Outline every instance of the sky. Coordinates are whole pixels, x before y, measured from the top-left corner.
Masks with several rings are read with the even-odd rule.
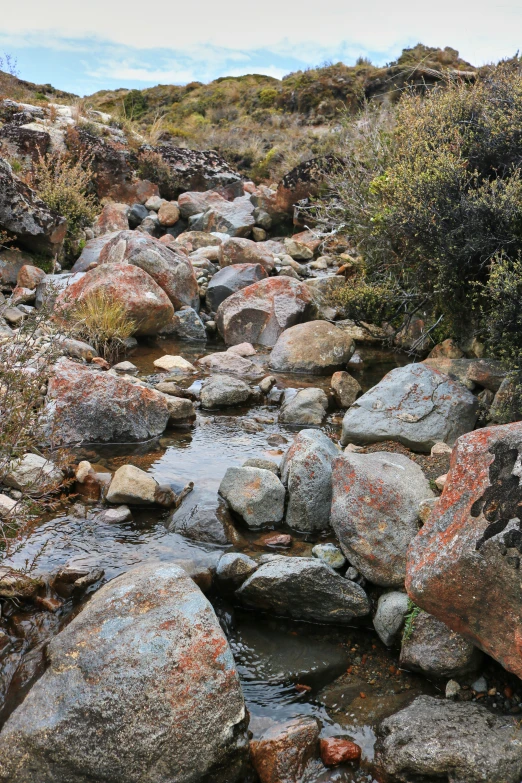
[[[522,0],[493,3],[489,0],[438,0],[437,4],[396,0],[209,0],[153,0],[150,5],[142,0],[90,0],[86,3],[67,0],[4,0],[0,21],[0,58],[5,51],[16,58],[20,78],[84,95],[103,89],[146,87],[161,84],[184,84],[193,80],[207,82],[220,76],[261,73],[280,78],[290,72],[330,62],[354,63],[358,56],[367,57],[378,66],[394,60],[403,48],[420,42],[433,47],[453,46],[470,63],[479,65],[511,56],[522,47]]]

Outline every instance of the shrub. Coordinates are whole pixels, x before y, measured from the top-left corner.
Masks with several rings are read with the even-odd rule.
[[[136,326],[135,322],[129,318],[123,305],[111,297],[104,291],[98,291],[87,295],[76,304],[68,314],[67,319],[71,329],[77,337],[86,341],[91,345],[106,359],[112,361],[124,348],[123,341],[134,333]]]
[[[164,160],[160,154],[150,150],[142,150],[138,156],[138,174],[143,179],[147,179],[154,183],[158,186],[161,197],[170,200],[175,199],[177,195],[176,182],[169,166]]]
[[[261,107],[268,108],[272,107],[275,103],[278,96],[278,90],[271,88],[265,88],[260,91],[258,99]]]
[[[123,110],[126,117],[131,120],[137,120],[144,115],[148,108],[147,100],[141,91],[136,89],[131,89],[125,96],[123,100]]]

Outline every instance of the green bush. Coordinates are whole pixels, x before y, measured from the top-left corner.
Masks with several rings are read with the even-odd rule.
[[[125,96],[123,100],[123,107],[125,116],[129,119],[134,120],[140,119],[146,112],[148,108],[148,104],[146,98],[140,90],[132,89]]]

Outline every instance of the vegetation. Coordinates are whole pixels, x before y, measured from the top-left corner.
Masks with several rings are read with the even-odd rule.
[[[411,599],[408,599],[408,611],[405,618],[405,622],[403,634],[403,642],[408,641],[411,637],[413,633],[415,621],[417,617],[420,613],[422,611],[420,607],[415,604]]]
[[[105,291],[96,291],[84,297],[73,307],[68,316],[69,325],[75,336],[86,341],[91,345],[107,360],[114,361],[123,348],[123,341],[134,333],[136,326],[135,322],[127,316],[125,308],[120,302],[113,299]]]

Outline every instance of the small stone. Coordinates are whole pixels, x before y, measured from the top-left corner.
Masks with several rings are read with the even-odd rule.
[[[461,689],[461,687],[457,681],[452,679],[447,682],[445,690],[445,695],[447,699],[455,699],[459,693]]]
[[[320,749],[321,759],[325,765],[330,767],[351,761],[359,761],[361,757],[361,749],[359,745],[347,739],[330,737],[320,739]]]
[[[101,357],[94,357],[91,361],[91,363],[97,366],[101,369],[104,370],[108,370],[110,369],[110,365],[106,360]]]
[[[426,523],[431,514],[438,502],[439,498],[427,498],[419,503],[418,519],[424,524]]]
[[[112,369],[116,370],[119,373],[130,374],[137,373],[138,369],[132,362],[128,361],[124,361],[114,365]]]
[[[358,571],[355,567],[351,566],[350,566],[345,573],[345,578],[351,581],[355,581],[359,579],[360,575]]]
[[[84,460],[79,463],[75,473],[75,477],[77,482],[83,483],[87,477],[93,470],[91,463],[86,460]]]
[[[246,357],[256,355],[256,351],[250,342],[245,342],[240,344],[232,346],[227,349],[227,353],[232,353],[238,355],[242,357]]]
[[[481,676],[471,684],[471,689],[477,693],[486,693],[488,689],[487,682],[484,676]]]
[[[333,374],[331,381],[331,387],[334,393],[337,402],[340,407],[347,408],[351,406],[355,401],[362,388],[356,379],[348,373],[344,371],[338,371]]]
[[[387,646],[392,646],[398,637],[400,632],[404,625],[405,620],[409,607],[409,603],[407,594],[399,591],[393,591],[380,596],[378,601],[377,610],[373,620],[374,627],[381,641]]]
[[[14,327],[20,326],[26,317],[23,312],[16,307],[9,307],[4,310],[2,314],[4,319],[6,320],[8,324]]]
[[[251,528],[258,528],[269,523],[277,523],[281,522],[284,512],[285,490],[279,479],[270,471],[257,468],[232,468],[227,470],[219,488],[219,494],[225,499],[232,510]]]
[[[262,541],[264,545],[270,548],[291,548],[293,541],[291,535],[287,534],[273,534],[265,537]]]
[[[253,559],[242,553],[231,552],[223,554],[218,563],[216,571],[216,578],[220,581],[231,586],[238,587],[257,569],[258,565]]]
[[[437,488],[441,491],[443,490],[447,479],[447,474],[444,474],[435,479],[435,484]]]
[[[261,242],[265,241],[267,237],[267,233],[264,229],[257,226],[255,226],[252,230],[252,237],[255,242]]]
[[[154,504],[155,500],[156,492],[159,486],[155,479],[144,471],[130,464],[119,467],[112,479],[107,495],[107,499],[108,503],[123,504],[129,503],[141,505],[146,504]]]
[[[340,569],[346,565],[346,559],[340,549],[332,543],[326,543],[324,544],[317,544],[312,549],[313,556],[321,560],[334,569]]]
[[[167,227],[173,226],[179,221],[180,213],[177,203],[173,202],[163,202],[158,211],[158,216],[160,225]]]
[[[451,454],[452,448],[447,444],[441,441],[434,444],[431,449],[431,456],[446,454]]]
[[[166,201],[158,196],[151,196],[145,203],[144,207],[148,210],[151,210],[158,213],[159,210]]]
[[[171,371],[176,370],[182,373],[188,373],[195,372],[196,368],[189,362],[180,356],[164,355],[164,356],[154,361],[153,363],[156,368],[167,371]]]
[[[276,383],[276,378],[273,376],[267,376],[261,380],[258,385],[262,393],[266,395],[271,391],[273,387]]]
[[[363,451],[364,447],[351,443],[350,443],[344,448],[344,452],[349,454],[350,453],[355,453]]]
[[[132,519],[132,514],[127,505],[122,505],[115,508],[108,509],[101,514],[96,520],[102,522],[109,524],[116,524],[128,521]]]
[[[15,500],[8,496],[4,494],[0,494],[0,518],[8,515],[17,504],[16,500]]]
[[[62,606],[63,602],[60,600],[52,597],[46,596],[36,596],[34,600],[35,604],[48,611],[53,613],[59,610]]]

